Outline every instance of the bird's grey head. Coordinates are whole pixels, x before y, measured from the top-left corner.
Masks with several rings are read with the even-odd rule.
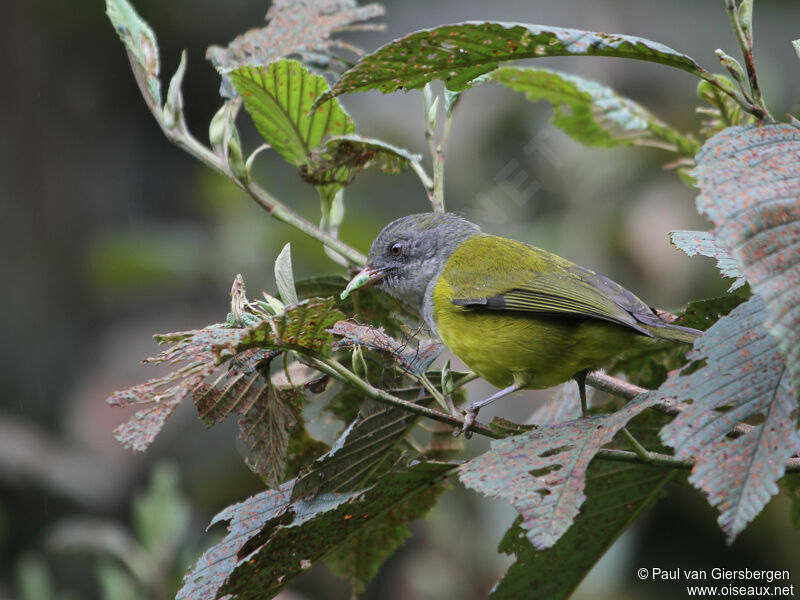
[[[450,255],[463,241],[480,233],[480,227],[457,215],[450,213],[423,213],[406,216],[389,223],[374,240],[370,250],[366,270],[374,275],[376,285],[386,292],[406,302],[424,314],[424,303],[429,284],[437,279]]]

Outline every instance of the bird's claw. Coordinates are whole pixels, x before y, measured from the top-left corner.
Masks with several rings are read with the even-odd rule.
[[[478,411],[473,409],[468,408],[465,413],[463,424],[461,428],[454,433],[454,438],[464,434],[466,439],[470,439],[472,437],[472,433],[469,428],[472,426],[476,419]]]

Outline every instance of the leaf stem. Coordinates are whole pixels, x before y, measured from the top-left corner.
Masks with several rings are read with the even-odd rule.
[[[353,373],[335,360],[323,357],[305,356],[313,365],[321,371],[355,388],[376,401],[402,408],[416,414],[460,428],[463,426],[463,420],[439,411],[415,404],[402,399],[387,392],[376,388]],[[471,428],[472,431],[494,439],[499,439],[506,437],[481,423],[475,422]]]
[[[753,103],[762,113],[760,118],[774,121],[765,104],[758,81],[754,62],[752,28],[752,22],[748,23],[747,30],[743,27],[739,17],[739,11],[736,5],[736,0],[725,0],[725,7],[731,23],[732,28],[737,38],[744,59],[748,77],[750,89],[750,95],[753,99]],[[747,16],[752,20],[752,12]]]
[[[362,266],[366,261],[366,257],[353,248],[301,216],[257,184],[246,178],[237,177],[223,158],[202,143],[192,135],[186,124],[182,109],[172,127],[168,126],[164,119],[163,109],[150,99],[145,83],[137,77],[137,82],[147,105],[167,139],[214,170],[226,176],[243,189],[260,205],[268,211],[274,218],[295,228],[345,257],[355,266]]]

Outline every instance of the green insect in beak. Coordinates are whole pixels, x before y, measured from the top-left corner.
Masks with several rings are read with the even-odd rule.
[[[546,251],[518,241],[482,233],[478,226],[451,213],[424,213],[400,218],[387,225],[372,243],[366,267],[351,280],[342,294],[342,299],[359,288],[373,285],[415,307],[433,332],[440,337],[445,346],[479,376],[500,389],[498,393],[467,406],[463,432],[467,432],[482,406],[519,390],[548,388],[574,378],[577,382],[583,411],[585,415],[585,375],[606,365],[622,353],[662,340],[691,344],[701,332],[665,322],[652,308],[626,289],[611,280]]]

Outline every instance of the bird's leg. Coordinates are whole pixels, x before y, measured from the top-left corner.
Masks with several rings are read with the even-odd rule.
[[[577,374],[576,374],[574,378],[578,385],[581,407],[581,412],[583,417],[587,416],[586,386],[586,378],[588,374],[589,370],[584,370]]]
[[[467,438],[471,437],[471,433],[469,429],[474,422],[480,409],[485,406],[498,399],[506,396],[520,390],[525,384],[516,383],[503,389],[489,397],[479,401],[472,403],[466,407],[466,411],[462,428],[453,435],[459,436],[463,433]]]

